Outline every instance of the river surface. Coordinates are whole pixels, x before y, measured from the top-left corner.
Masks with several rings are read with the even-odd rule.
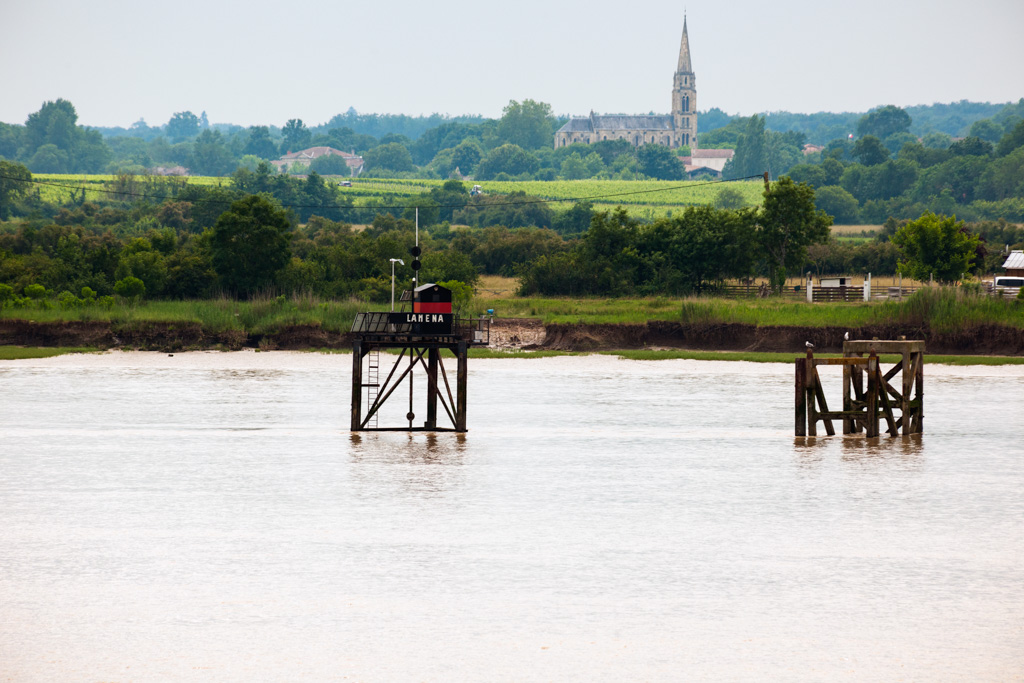
[[[114,354],[0,363],[0,681],[604,681],[747,680],[1007,681],[1024,679],[1024,372],[1019,368],[954,368],[926,365],[926,434],[913,438],[794,438],[791,365],[684,361],[638,362],[603,356],[470,361],[468,434],[348,433],[350,356],[282,353]],[[837,394],[839,373],[822,378]]]

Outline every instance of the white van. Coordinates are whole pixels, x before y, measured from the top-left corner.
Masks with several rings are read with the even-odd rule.
[[[1024,285],[1024,277],[1018,276],[998,276],[994,278],[993,287],[993,294],[997,296],[1010,297],[1016,297]]]

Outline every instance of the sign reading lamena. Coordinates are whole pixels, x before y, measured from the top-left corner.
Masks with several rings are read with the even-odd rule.
[[[389,323],[402,328],[411,325],[413,334],[438,334],[449,335],[453,333],[454,314],[450,313],[426,313],[402,312],[402,313],[389,313]]]

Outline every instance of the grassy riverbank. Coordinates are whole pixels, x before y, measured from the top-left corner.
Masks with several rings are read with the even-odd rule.
[[[311,296],[259,298],[248,301],[238,301],[226,298],[206,300],[170,301],[154,301],[135,304],[120,299],[110,306],[91,304],[65,308],[53,305],[35,305],[24,308],[5,308],[0,311],[0,319],[21,319],[41,323],[73,321],[100,322],[109,323],[121,327],[149,323],[198,324],[207,332],[243,331],[249,334],[268,334],[293,325],[316,325],[331,331],[348,331],[356,312],[376,308],[372,304],[350,301],[323,301]]]
[[[640,324],[650,321],[669,321],[687,324],[743,324],[759,326],[844,327],[890,324],[926,325],[935,331],[948,332],[986,323],[1024,329],[1024,301],[975,295],[960,288],[932,288],[919,291],[902,302],[894,301],[863,303],[808,303],[781,299],[732,299],[711,297],[614,299],[520,298],[515,297],[476,299],[467,308],[469,314],[480,314],[491,307],[499,318],[536,318],[545,323],[602,324]],[[20,308],[0,308],[0,319],[19,319],[37,322],[94,321],[122,325],[153,322],[198,324],[211,333],[237,329],[250,334],[269,334],[288,326],[312,324],[334,332],[347,332],[357,311],[386,309],[384,305],[355,301],[324,301],[311,296],[257,298],[246,302],[227,299],[183,301],[155,301],[136,304],[120,301],[110,306],[95,304],[64,308],[50,302]]]
[[[861,327],[871,325],[898,324],[926,325],[935,331],[949,332],[980,324],[992,324],[1024,329],[1024,301],[980,296],[954,288],[932,288],[922,290],[902,301],[862,303],[808,303],[781,299],[734,299],[707,297],[694,297],[681,300],[665,298],[635,299],[565,299],[513,298],[488,300],[488,305],[504,317],[541,318],[545,323],[634,324],[657,320],[694,324],[725,324],[734,323],[761,326],[813,327]]]
[[[9,346],[0,346],[0,360],[14,360],[44,358],[74,353],[91,353],[98,352],[99,349],[92,347],[31,347]]]

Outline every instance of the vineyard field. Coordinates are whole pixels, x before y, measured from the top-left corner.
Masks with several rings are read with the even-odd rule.
[[[728,187],[739,190],[746,206],[757,206],[762,200],[763,183],[759,181],[713,182],[603,180],[561,181],[478,181],[484,194],[507,194],[518,191],[552,201],[555,209],[564,209],[579,201],[591,201],[598,210],[606,210],[622,205],[630,215],[651,220],[686,207],[714,204],[719,192]],[[357,206],[383,200],[414,206],[416,195],[443,186],[443,180],[357,178],[352,180],[352,186],[340,188],[343,197],[351,197]],[[108,192],[117,177],[112,175],[35,174],[34,178],[44,183],[38,186],[43,200],[59,204],[71,201],[84,187],[86,200],[93,201],[117,198]],[[161,186],[188,184],[205,186],[230,185],[230,178],[197,176],[166,178],[137,176],[141,192],[156,201],[170,194],[170,188]]]

